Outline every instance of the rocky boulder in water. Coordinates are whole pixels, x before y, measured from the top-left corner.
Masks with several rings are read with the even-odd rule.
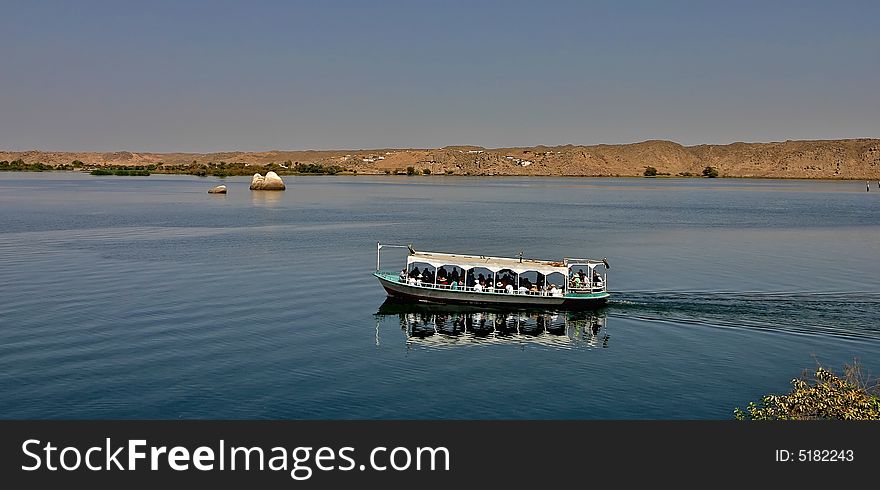
[[[273,171],[268,171],[265,177],[258,173],[254,174],[250,187],[251,190],[285,190],[286,187],[282,179]]]
[[[226,194],[227,192],[227,187],[224,185],[218,185],[208,190],[208,193],[222,194]]]

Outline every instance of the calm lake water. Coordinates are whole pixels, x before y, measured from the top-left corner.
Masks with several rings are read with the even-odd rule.
[[[820,363],[836,370],[857,358],[876,379],[880,371],[880,188],[865,192],[864,182],[835,182],[717,179],[639,179],[398,177],[286,177],[286,192],[250,192],[247,178],[210,179],[186,176],[98,177],[74,173],[0,173],[0,417],[8,419],[203,418],[268,419],[730,419],[734,408],[789,389],[789,380]],[[377,241],[407,243],[424,250],[559,259],[565,256],[608,257],[611,303],[595,313],[468,312],[383,305],[386,295],[373,276]],[[382,257],[389,270],[400,270],[403,255],[391,249]],[[222,182],[229,186],[229,195],[208,195],[207,189]]]

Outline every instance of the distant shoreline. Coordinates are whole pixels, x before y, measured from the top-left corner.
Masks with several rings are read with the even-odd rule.
[[[653,180],[696,180],[701,179],[714,180],[703,176],[653,176],[655,177],[612,175],[601,176],[561,175],[512,175],[416,175],[412,176],[393,174],[371,174],[343,172],[335,174],[303,173],[279,173],[283,177],[388,177],[409,180],[414,183],[426,179],[486,178],[499,179],[520,179],[524,178],[537,179],[569,178],[574,179],[641,179],[647,182]],[[805,177],[757,177],[719,176],[715,180],[776,180],[811,181],[867,182],[872,190],[880,191],[880,178]],[[253,174],[221,175],[198,175],[194,173],[161,171],[141,175],[137,174],[115,175],[111,172],[97,176],[109,176],[122,178],[129,177],[136,177],[143,178],[158,175],[185,175],[204,178],[210,177],[222,180],[231,177],[244,177],[251,178]],[[31,170],[11,170],[0,168],[0,175],[7,173],[19,173],[23,174],[40,173],[72,173],[84,175],[90,175],[89,171],[65,169]],[[266,172],[254,172],[264,174]]]
[[[556,177],[643,177],[652,172],[658,177],[700,177],[707,168],[715,169],[718,177],[777,179],[877,180],[880,176],[880,139],[839,139],[684,146],[674,142],[654,140],[631,144],[578,146],[574,145],[501,148],[492,149],[473,146],[450,146],[434,149],[327,150],[200,153],[93,152],[0,151],[0,170],[37,170],[148,169],[153,173],[229,176],[262,173],[270,170],[280,174],[418,175]]]

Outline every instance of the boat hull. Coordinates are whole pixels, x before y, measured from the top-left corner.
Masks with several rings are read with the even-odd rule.
[[[607,292],[579,295],[551,296],[540,295],[485,292],[476,292],[437,288],[407,284],[377,273],[373,275],[379,280],[389,297],[404,301],[445,304],[472,305],[486,305],[520,307],[549,308],[598,308],[606,303],[609,296]]]

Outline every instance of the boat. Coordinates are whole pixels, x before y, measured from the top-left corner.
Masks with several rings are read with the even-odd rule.
[[[377,241],[377,258],[375,275],[390,298],[415,302],[466,305],[488,305],[525,308],[562,308],[567,309],[596,308],[605,304],[610,295],[607,288],[607,270],[611,267],[606,259],[565,258],[557,261],[525,258],[521,252],[515,258],[417,251],[411,245],[383,244]],[[408,252],[404,267],[399,271],[381,270],[381,252],[383,248],[406,248]]]

